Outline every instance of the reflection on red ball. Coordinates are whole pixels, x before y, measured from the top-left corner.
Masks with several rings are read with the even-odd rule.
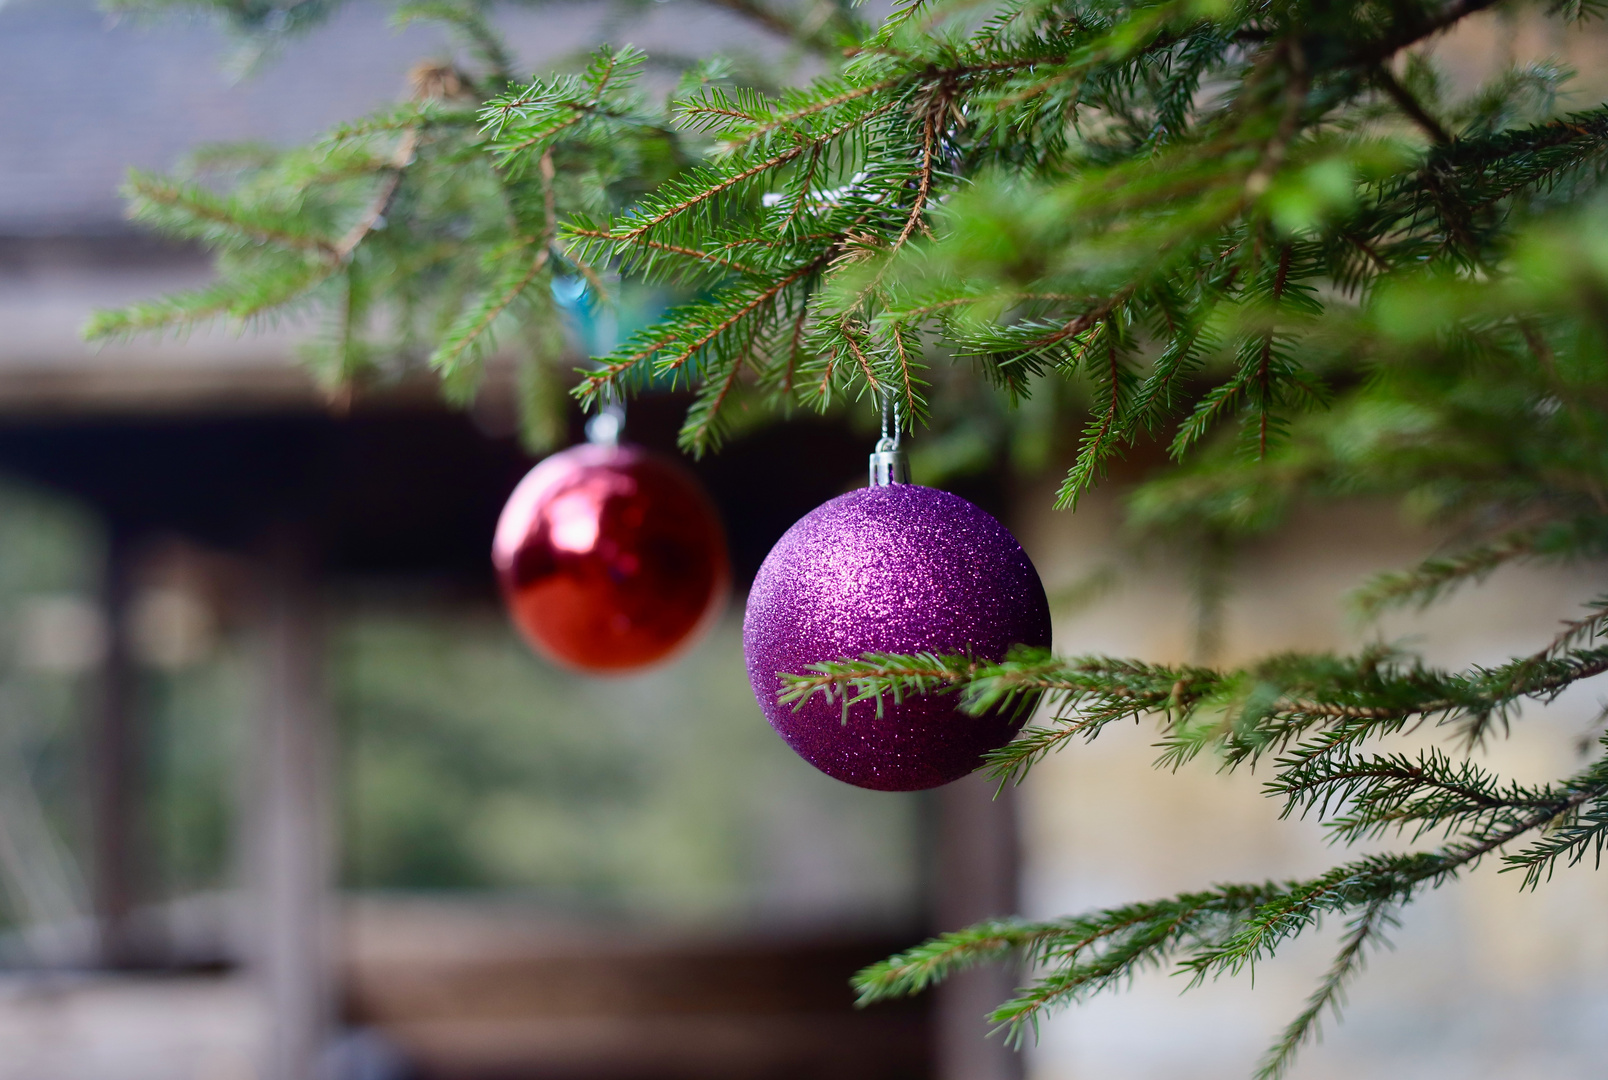
[[[536,465],[513,491],[499,519],[493,546],[493,561],[512,620],[537,652],[567,666],[589,672],[625,672],[663,660],[696,636],[717,614],[730,584],[724,535],[714,506],[695,480],[676,463],[637,447],[582,444],[553,455]]]

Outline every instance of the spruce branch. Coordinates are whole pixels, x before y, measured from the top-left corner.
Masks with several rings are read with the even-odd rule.
[[[1069,507],[1122,455],[1160,438],[1178,463],[1134,492],[1128,521],[1149,536],[1223,552],[1321,499],[1394,498],[1457,535],[1462,545],[1364,585],[1355,602],[1366,613],[1438,600],[1522,561],[1599,560],[1608,550],[1608,275],[1601,252],[1608,216],[1595,209],[1608,175],[1608,104],[1559,113],[1567,72],[1546,64],[1505,74],[1459,101],[1414,49],[1495,0],[1405,0],[1392,4],[1203,5],[1194,0],[1142,0],[1124,5],[1009,0],[983,12],[964,2],[915,0],[868,32],[834,6],[809,26],[765,0],[733,0],[740,15],[818,51],[831,70],[810,84],[770,92],[701,66],[664,109],[644,105],[637,52],[601,49],[584,71],[517,84],[478,4],[423,0],[407,10],[451,22],[487,71],[478,79],[438,65],[427,72],[446,100],[401,104],[336,129],[306,149],[215,154],[196,164],[207,179],[136,177],[130,193],[139,220],[217,252],[221,278],[208,288],[97,318],[91,330],[110,335],[310,309],[326,314],[317,361],[350,385],[361,369],[433,355],[448,394],[464,397],[505,326],[538,360],[521,368],[521,387],[550,386],[558,346],[546,283],[554,272],[654,286],[670,298],[663,316],[579,376],[578,398],[674,387],[691,391],[681,444],[695,454],[718,447],[740,405],[787,411],[897,394],[903,423],[986,435],[997,452],[1035,432],[1064,432],[1075,453],[1056,498]],[[1022,955],[1034,978],[994,1016],[1019,1041],[1053,1010],[1157,967],[1201,981],[1242,973],[1325,920],[1344,924],[1334,962],[1261,1064],[1261,1077],[1280,1077],[1406,904],[1494,853],[1532,889],[1562,866],[1599,860],[1608,838],[1608,766],[1599,758],[1553,783],[1517,784],[1470,758],[1479,743],[1608,669],[1608,601],[1598,599],[1530,652],[1490,666],[1434,667],[1390,646],[1214,667],[1020,651],[997,661],[932,653],[852,657],[778,677],[781,699],[850,705],[947,694],[963,713],[1021,718],[1025,726],[984,764],[1003,783],[1118,722],[1155,723],[1158,767],[1263,767],[1266,793],[1287,817],[1314,817],[1336,844],[1433,838],[1434,850],[1356,858],[1308,880],[1222,886],[1047,922],[1000,920],[944,935],[860,975],[862,1002],[918,991],[966,965]],[[1445,736],[1426,751],[1391,744],[1413,731]]]
[[[126,341],[140,335],[167,332],[181,334],[225,318],[241,328],[284,308],[331,278],[339,270],[335,263],[322,259],[299,258],[287,260],[272,277],[244,281],[226,280],[195,290],[171,294],[158,300],[139,302],[121,309],[96,311],[86,323],[83,332],[86,339],[97,342]]]
[[[1594,868],[1600,869],[1604,851],[1608,846],[1608,761],[1599,761],[1572,780],[1559,791],[1560,798],[1552,805],[1558,811],[1547,820],[1545,831],[1524,850],[1503,856],[1503,871],[1523,871],[1522,888],[1535,889],[1544,881],[1550,880],[1560,860],[1570,866],[1578,865],[1591,855]],[[1608,742],[1600,742],[1607,749]]]
[[[431,367],[450,377],[462,367],[466,358],[480,354],[493,325],[525,292],[547,266],[558,224],[553,183],[556,171],[549,151],[541,157],[537,168],[543,188],[545,228],[542,236],[523,240],[516,245],[510,271],[497,280],[478,302],[466,309],[447,333],[430,360]]]
[[[718,126],[725,145],[732,150],[738,150],[771,134],[858,100],[884,92],[900,85],[905,80],[896,77],[840,89],[836,93],[817,94],[801,99],[797,107],[781,111],[774,110],[762,98],[747,99],[747,109],[728,103],[729,99],[718,91],[706,91],[707,96],[680,104],[679,113],[687,124],[703,131]],[[832,84],[824,83],[817,86],[823,88]]]
[[[1099,411],[1086,429],[1081,443],[1077,462],[1068,473],[1057,496],[1057,507],[1074,508],[1079,495],[1097,482],[1108,459],[1114,455],[1124,407],[1133,383],[1132,376],[1124,362],[1118,337],[1110,321],[1100,324],[1085,340],[1073,362],[1077,364],[1097,348],[1104,353],[1105,378],[1098,390]]]
[[[263,208],[249,207],[238,201],[219,197],[198,186],[182,184],[133,171],[124,191],[131,204],[130,217],[182,236],[215,243],[261,243],[313,254],[337,262],[335,243],[310,231],[304,222],[292,214],[276,214]]]
[[[797,268],[786,277],[760,290],[752,296],[742,298],[742,303],[728,314],[723,320],[694,340],[684,345],[679,343],[674,355],[658,364],[659,370],[674,372],[685,366],[687,362],[714,339],[770,304],[783,290],[820,268],[820,261]]]
[[[1430,831],[1482,833],[1502,825],[1515,825],[1524,815],[1562,806],[1566,797],[1554,791],[1513,784],[1503,786],[1494,775],[1466,760],[1455,761],[1436,747],[1412,759],[1403,754],[1356,756],[1344,751],[1333,754],[1294,753],[1278,761],[1276,777],[1263,788],[1269,797],[1286,799],[1281,816],[1317,814],[1336,841],[1348,843],[1395,833],[1415,841]]]
[[[922,419],[922,408],[917,396],[917,380],[913,373],[914,363],[905,339],[909,331],[898,322],[893,322],[888,329],[897,366],[898,393],[902,403],[900,413],[906,425],[912,427]]]
[[[654,251],[678,255],[706,264],[719,270],[745,274],[758,274],[758,269],[727,257],[696,249],[655,240],[636,240],[635,245]],[[613,234],[599,229],[572,224],[563,231],[566,237],[607,241],[617,239]],[[583,247],[570,247],[569,253],[572,257],[585,258],[587,249]],[[646,274],[652,272],[653,264],[649,261],[643,261],[633,267]]]
[[[920,992],[950,976],[985,962],[1007,958],[1017,950],[1034,950],[1045,941],[1065,933],[1065,925],[1059,922],[1035,924],[1012,919],[988,921],[962,930],[942,935],[905,952],[870,966],[856,975],[854,982],[860,1006]]]
[[[1268,1051],[1254,1076],[1255,1080],[1280,1080],[1287,1072],[1301,1046],[1321,1038],[1320,1022],[1323,1011],[1329,1010],[1336,1020],[1340,1019],[1345,987],[1361,970],[1367,948],[1383,943],[1381,933],[1384,928],[1399,926],[1395,907],[1385,900],[1376,898],[1349,922],[1339,950],[1326,973],[1302,1010]]]
[[[945,96],[938,94],[924,112],[922,132],[921,164],[918,176],[916,193],[911,209],[904,225],[889,251],[896,252],[903,247],[920,226],[924,229],[923,214],[932,190],[936,141],[936,126],[938,118],[949,111],[951,103]]]
[[[902,700],[905,695],[955,694],[964,710],[976,716],[995,709],[1030,710],[1042,696],[1057,726],[1031,730],[988,757],[993,774],[1014,778],[1073,733],[1090,739],[1110,720],[1156,715],[1163,719],[1162,763],[1176,767],[1214,746],[1230,768],[1296,747],[1286,764],[1341,756],[1364,739],[1401,731],[1418,720],[1431,719],[1452,730],[1465,745],[1476,744],[1522,700],[1550,701],[1568,687],[1608,671],[1608,648],[1550,648],[1496,667],[1447,672],[1366,653],[1355,657],[1274,657],[1252,668],[1226,670],[1151,664],[1094,656],[1061,660],[1041,650],[1020,650],[998,663],[929,653],[910,655],[875,654],[812,665],[808,673],[782,673],[778,701],[799,704],[820,693],[847,706],[863,701]]]
[[[389,210],[401,186],[405,170],[413,161],[421,133],[417,127],[409,127],[404,129],[390,161],[390,167],[373,199],[347,232],[334,244],[331,254],[337,261],[344,262],[349,260],[359,244],[369,235]]]
[[[1455,0],[1431,11],[1406,5],[1402,8],[1400,21],[1391,31],[1355,50],[1347,59],[1348,66],[1361,66],[1377,65],[1412,45],[1452,27],[1470,16],[1497,5],[1503,0]]]
[[[1398,106],[1404,114],[1422,129],[1436,145],[1445,146],[1452,142],[1452,137],[1446,130],[1402,84],[1385,65],[1376,65],[1371,74],[1374,80]]]
[[[1465,583],[1479,581],[1506,564],[1535,555],[1540,530],[1524,530],[1454,556],[1430,558],[1408,571],[1382,573],[1352,595],[1351,602],[1358,611],[1371,616],[1393,607],[1410,604],[1426,607],[1443,598],[1452,590]]]
[[[705,210],[721,198],[735,193],[749,182],[797,159],[816,146],[828,144],[894,108],[897,102],[888,102],[854,117],[808,141],[753,162],[744,161],[742,168],[730,174],[708,169],[692,170],[687,178],[670,182],[661,189],[668,197],[658,196],[625,218],[611,234],[614,239],[622,241],[638,241],[651,231],[692,211]]]
[[[1494,851],[1587,801],[1592,795],[1578,793],[1505,827],[1449,844],[1432,853],[1372,856],[1338,867],[1308,881],[1225,886],[1148,903],[1109,909],[1053,923],[1030,924],[994,922],[940,936],[915,949],[863,970],[854,979],[862,1004],[915,992],[968,966],[1019,952],[1024,962],[1038,971],[1035,981],[991,1015],[1019,1045],[1050,1012],[1127,981],[1142,969],[1172,966],[1194,988],[1213,978],[1236,974],[1270,956],[1280,944],[1318,926],[1325,916],[1352,916],[1338,954],[1305,1008],[1274,1043],[1257,1075],[1282,1077],[1299,1046],[1313,1035],[1322,1010],[1338,1008],[1340,991],[1359,968],[1364,950],[1420,890],[1446,882]]]

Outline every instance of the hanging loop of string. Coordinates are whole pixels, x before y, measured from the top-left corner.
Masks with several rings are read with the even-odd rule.
[[[617,447],[624,432],[626,416],[625,398],[617,384],[609,382],[604,387],[598,412],[586,422],[585,430],[588,441],[596,446]]]
[[[604,298],[594,293],[585,279],[556,276],[551,286],[554,299],[572,318],[572,327],[589,353],[594,356],[607,355],[615,346],[616,330],[613,316],[602,302]],[[601,394],[597,413],[586,421],[585,430],[587,441],[598,446],[613,447],[619,444],[624,429],[626,414],[624,398],[617,385],[611,382],[606,384]]]

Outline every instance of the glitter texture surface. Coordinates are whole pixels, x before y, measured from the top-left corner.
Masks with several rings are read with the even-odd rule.
[[[841,702],[816,695],[800,709],[777,703],[781,672],[805,674],[810,664],[875,652],[967,652],[979,658],[1001,659],[1013,644],[1048,647],[1051,637],[1049,609],[1039,575],[1015,538],[996,519],[960,497],[924,486],[898,484],[855,490],[827,502],[800,520],[779,540],[762,565],[749,596],[744,627],[745,656],[752,687],[769,722],[796,752],[824,773],[857,786],[904,792],[942,785],[974,770],[983,753],[1008,741],[1017,725],[995,716],[972,717],[958,710],[954,695],[884,700],[881,718],[874,700],[855,704],[844,721]]]

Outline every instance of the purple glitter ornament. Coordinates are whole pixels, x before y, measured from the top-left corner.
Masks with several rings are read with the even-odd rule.
[[[995,518],[958,496],[916,484],[887,483],[846,493],[818,507],[791,527],[767,556],[750,592],[744,626],[744,649],[751,685],[769,722],[798,755],[830,776],[861,787],[895,791],[925,790],[954,780],[977,768],[982,754],[1009,741],[1020,721],[993,713],[974,718],[960,710],[954,694],[883,699],[880,718],[874,699],[852,705],[845,723],[841,700],[815,695],[800,708],[777,702],[782,673],[808,674],[808,665],[876,652],[968,653],[980,659],[1001,660],[1012,645],[1049,646],[1051,637],[1048,603],[1038,574],[1016,539]]]

